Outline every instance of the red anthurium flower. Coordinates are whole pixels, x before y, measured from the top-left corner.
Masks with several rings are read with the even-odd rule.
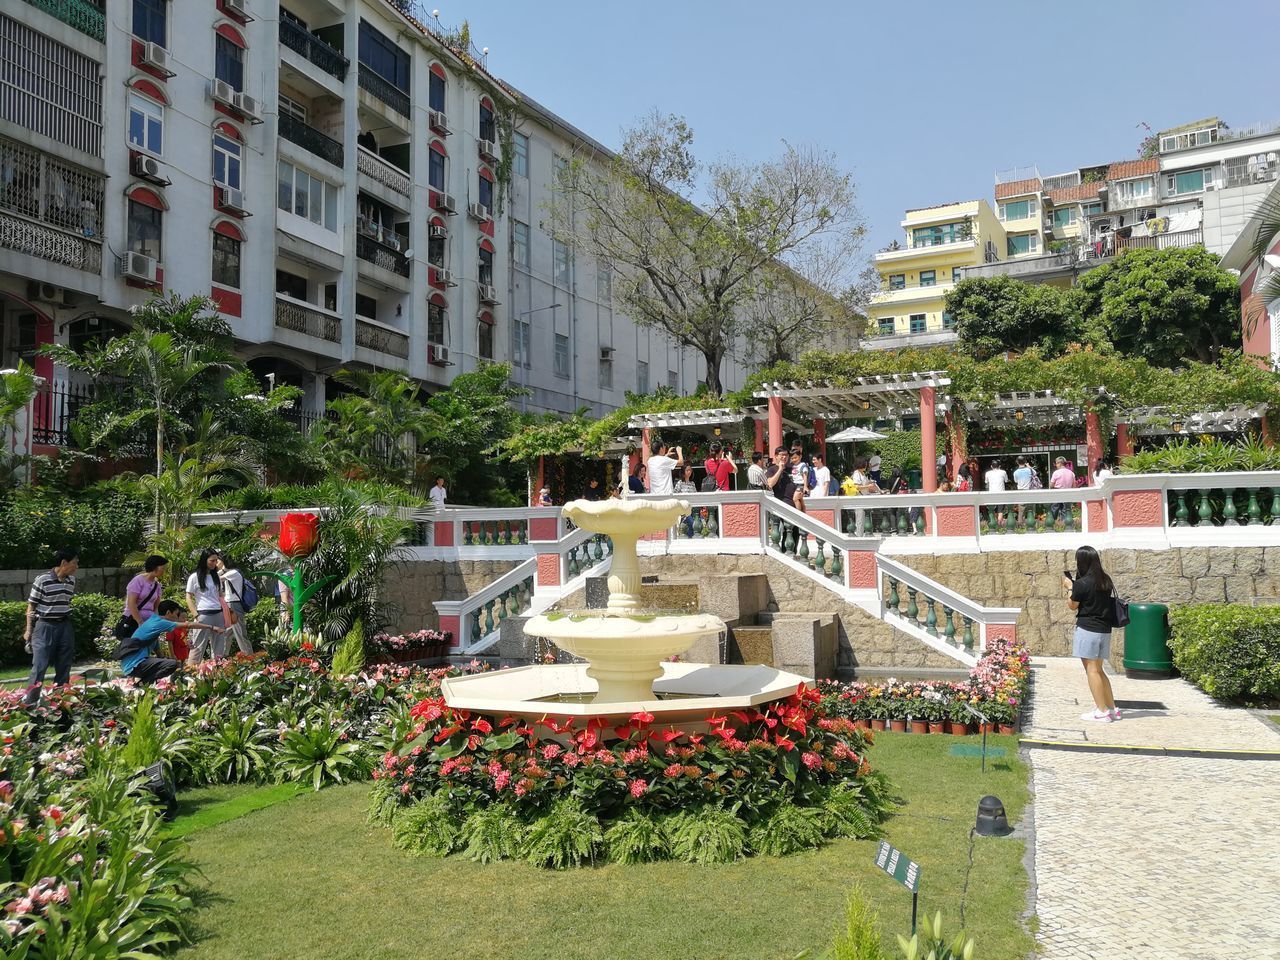
[[[480,733],[487,734],[492,732],[492,725],[486,720],[482,718],[475,720],[472,724],[472,729]]]
[[[740,710],[731,711],[731,715],[740,722],[745,724],[751,722],[751,718],[747,712]]]
[[[666,743],[670,743],[678,739],[682,736],[681,732],[672,728],[662,732],[662,740]]]
[[[776,745],[781,748],[789,752],[795,749],[795,743],[788,738],[778,733],[775,738]]]
[[[622,739],[629,739],[634,731],[632,727],[628,725],[615,727],[614,732],[617,738]]]
[[[646,711],[641,711],[631,715],[631,719],[634,723],[645,725],[653,723],[655,718],[654,715]]]
[[[498,724],[498,728],[505,728],[517,723],[517,718],[508,716],[500,720]]]
[[[713,733],[724,741],[735,739],[735,732],[732,728],[724,727],[720,727],[713,731]]]
[[[704,735],[695,734],[691,734],[689,737],[690,742],[695,745],[702,743],[705,738]]]

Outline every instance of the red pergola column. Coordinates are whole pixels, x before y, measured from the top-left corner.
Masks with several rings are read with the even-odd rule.
[[[538,459],[536,479],[530,500],[530,506],[537,505],[540,492],[545,484],[545,457],[540,455]]]
[[[764,422],[757,417],[754,421],[754,451],[762,453],[766,453],[764,435]]]
[[[815,418],[813,422],[814,432],[814,441],[818,451],[821,455],[825,463],[826,460],[826,445],[825,420],[821,418]]]
[[[936,400],[934,387],[921,387],[920,399],[922,470],[922,483],[924,492],[929,493],[935,492],[937,488],[936,439]]]
[[[1132,439],[1129,432],[1129,425],[1126,423],[1118,423],[1116,426],[1116,435],[1117,457],[1131,456],[1134,452]]]
[[[650,490],[649,483],[649,479],[647,473],[647,463],[651,455],[650,436],[650,431],[647,427],[642,429],[642,446],[641,463],[646,466],[646,473],[644,485],[646,491]]]
[[[768,397],[768,415],[769,453],[783,444],[783,425],[782,410],[783,402],[781,397]]]
[[[1104,455],[1103,440],[1099,415],[1093,411],[1088,411],[1085,416],[1087,459],[1087,476],[1091,479],[1097,469],[1097,465]]]

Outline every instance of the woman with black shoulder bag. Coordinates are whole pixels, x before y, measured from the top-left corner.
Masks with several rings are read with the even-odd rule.
[[[132,578],[126,588],[125,609],[113,632],[119,641],[133,636],[138,627],[155,613],[163,597],[163,580],[166,574],[168,559],[159,555],[151,555],[145,560],[143,572]]]

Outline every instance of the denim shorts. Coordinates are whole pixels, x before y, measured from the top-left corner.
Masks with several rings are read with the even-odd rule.
[[[1074,635],[1073,656],[1088,659],[1110,659],[1111,632],[1092,632],[1076,626]]]

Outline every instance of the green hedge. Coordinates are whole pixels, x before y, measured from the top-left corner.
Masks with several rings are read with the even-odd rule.
[[[115,647],[114,638],[100,646],[96,644],[97,638],[113,627],[123,612],[123,600],[91,593],[74,596],[72,603],[72,619],[76,642],[76,653],[78,658],[89,656],[108,656]],[[0,665],[9,666],[30,663],[30,655],[25,652],[23,640],[27,603],[18,601],[0,601]]]
[[[0,569],[38,569],[48,567],[56,550],[68,546],[79,550],[81,565],[87,567],[120,566],[127,555],[142,548],[145,505],[122,494],[74,497],[52,491],[32,490],[9,495],[0,500]]]
[[[1274,700],[1280,697],[1280,606],[1253,607],[1235,604],[1200,604],[1173,608],[1170,613],[1171,633],[1170,645],[1175,664],[1183,676],[1217,698],[1229,700]]]

